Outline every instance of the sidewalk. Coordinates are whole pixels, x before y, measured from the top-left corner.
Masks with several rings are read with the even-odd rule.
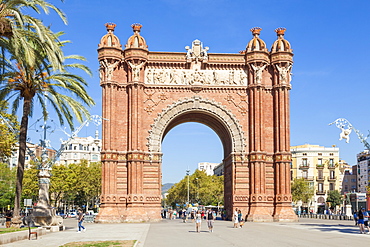
[[[82,233],[76,233],[77,228],[75,223],[65,231],[61,232],[49,233],[36,240],[25,240],[6,245],[15,247],[26,246],[34,247],[49,246],[59,246],[69,242],[80,241],[117,240],[130,240],[134,239],[138,240],[137,246],[152,247],[189,246],[194,247],[198,246],[215,247],[240,246],[272,246],[276,247],[297,246],[363,246],[370,241],[370,235],[359,234],[358,226],[354,226],[354,221],[346,221],[311,219],[300,219],[300,222],[294,223],[256,223],[246,222],[243,228],[232,228],[232,222],[228,221],[215,221],[214,233],[209,233],[205,221],[202,222],[201,233],[195,233],[195,223],[183,223],[178,219],[176,220],[164,220],[158,223],[97,224],[91,223],[86,223],[87,231]]]

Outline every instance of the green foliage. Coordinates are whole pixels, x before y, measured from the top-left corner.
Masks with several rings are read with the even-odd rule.
[[[23,183],[23,188],[22,199],[32,199],[32,202],[36,202],[38,198],[39,187],[38,180],[38,176],[39,170],[37,169],[37,165],[35,162],[31,161],[31,163],[30,168],[25,170],[24,172]],[[23,200],[20,201],[23,202]]]
[[[214,205],[223,204],[224,188],[224,183],[223,176],[209,176],[203,171],[196,170],[193,174],[189,176],[189,199],[190,203],[197,203],[201,205]],[[167,196],[166,203],[174,207],[178,204],[182,205],[187,202],[188,182],[188,178],[186,175],[180,182],[176,184],[168,190],[168,194]]]
[[[329,191],[327,197],[326,202],[329,202],[331,208],[335,208],[336,206],[341,204],[343,199],[343,197],[340,193],[339,191],[335,190],[333,191]]]
[[[17,141],[17,136],[18,132],[17,131],[19,127],[18,124],[17,119],[15,115],[7,114],[6,112],[8,104],[4,101],[0,101],[0,113],[2,117],[3,118],[4,118],[6,122],[4,122],[0,117],[0,137],[1,135],[0,144],[0,162],[4,162],[11,156],[12,150],[14,147]],[[13,130],[17,132],[15,132],[11,131]]]
[[[16,169],[10,169],[7,164],[3,163],[0,163],[0,211],[5,211],[3,209],[7,208],[7,205],[12,205],[14,202],[15,180],[15,173]]]
[[[293,202],[296,202],[301,200],[302,202],[306,203],[310,200],[311,200],[314,195],[314,188],[311,188],[311,187],[308,181],[303,178],[295,178],[292,183],[291,187],[292,199]]]

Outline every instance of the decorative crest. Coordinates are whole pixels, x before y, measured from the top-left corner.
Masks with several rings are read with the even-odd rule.
[[[106,23],[105,25],[107,29],[108,32],[113,32],[116,26],[116,24],[112,23]]]
[[[134,32],[140,32],[142,27],[142,25],[138,23],[135,23],[130,26],[132,27]]]

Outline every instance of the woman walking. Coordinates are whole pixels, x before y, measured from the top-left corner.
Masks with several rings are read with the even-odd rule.
[[[201,212],[198,210],[195,216],[196,228],[196,232],[200,233],[201,225],[202,215],[201,217]]]

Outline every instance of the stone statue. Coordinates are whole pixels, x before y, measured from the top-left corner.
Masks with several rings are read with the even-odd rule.
[[[292,65],[287,66],[289,67],[282,66],[284,67],[281,67],[277,64],[276,66],[279,72],[280,80],[280,82],[284,84],[286,83],[290,83],[290,72],[289,72],[291,68]],[[287,76],[289,76],[288,81],[287,80]]]
[[[252,64],[251,65],[254,71],[255,78],[255,82],[256,84],[260,84],[262,80],[262,73],[266,66],[266,64],[262,66],[256,66]]]
[[[102,61],[100,61],[100,78],[102,81],[103,77],[103,71],[105,71],[105,79],[108,80],[108,81],[112,79],[114,69],[115,69],[120,62],[119,60],[113,63],[109,63],[106,58]]]
[[[140,79],[140,70],[144,63],[143,62],[139,64],[134,64],[129,61],[128,62],[128,63],[132,70],[132,80],[137,81],[141,80]]]

